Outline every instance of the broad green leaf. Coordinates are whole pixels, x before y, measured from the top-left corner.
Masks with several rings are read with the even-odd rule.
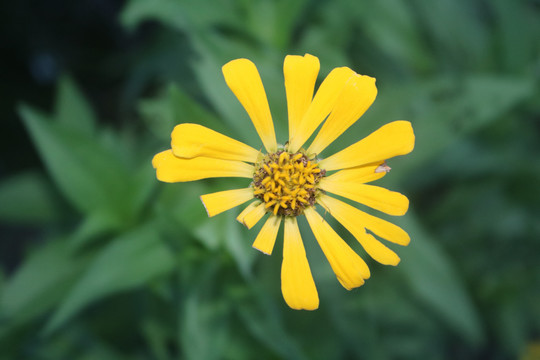
[[[88,213],[97,209],[108,209],[114,212],[119,212],[128,196],[126,184],[129,179],[126,169],[120,161],[112,154],[103,149],[93,138],[83,135],[47,121],[44,116],[24,105],[19,108],[19,112],[50,174],[61,191],[72,204],[80,211]]]
[[[484,19],[476,14],[476,4],[471,1],[463,1],[441,0],[434,2],[416,1],[408,2],[413,5],[416,12],[417,21],[425,24],[424,32],[431,40],[435,50],[444,55],[438,56],[439,61],[447,67],[454,68],[460,65],[465,66],[472,64],[479,64],[488,54],[488,27],[483,23]],[[459,19],[460,25],[456,26],[455,19]]]
[[[181,122],[180,119],[176,119],[170,104],[169,92],[164,92],[158,96],[151,99],[145,99],[138,102],[138,112],[142,117],[150,131],[160,139],[167,141],[170,139],[171,132],[175,125]]]
[[[233,93],[228,88],[222,75],[221,68],[230,58],[226,60],[220,58],[212,51],[208,49],[206,44],[202,40],[197,42],[202,58],[192,64],[193,70],[197,77],[199,83],[203,89],[206,96],[223,120],[230,127],[234,134],[239,134],[235,138],[241,141],[245,141],[250,145],[257,146],[256,141],[250,142],[246,141],[248,139],[257,139],[257,134],[254,128],[249,124],[249,118],[242,107],[238,102]]]
[[[212,128],[213,130],[222,132],[226,128],[222,122],[211,112],[193,99],[177,86],[172,85],[168,87],[169,105],[171,108],[176,123],[187,122],[193,122]]]
[[[245,301],[237,307],[238,314],[249,332],[268,349],[280,358],[287,359],[305,359],[306,356],[296,342],[294,336],[288,332],[284,325],[281,313],[276,306],[275,302],[265,293],[261,289],[256,283],[250,283],[250,290],[251,296],[245,299]]]
[[[278,45],[277,39],[276,38],[278,26],[278,19],[283,15],[278,10],[277,4],[284,1],[250,1],[249,6],[245,6],[246,15],[246,24],[245,28],[250,35],[255,37],[263,43]],[[290,10],[293,10],[297,2],[288,1],[287,4],[293,4]]]
[[[212,219],[203,218],[199,224],[195,224],[193,223],[191,227],[193,235],[203,244],[210,250],[217,251],[223,243],[224,239],[223,229],[226,226],[225,217],[221,217],[217,217]],[[186,225],[189,229],[189,226],[186,222]],[[196,206],[198,207],[198,203]]]
[[[170,251],[162,242],[157,232],[150,224],[134,230],[117,238],[111,240],[90,265],[87,270],[67,296],[45,327],[45,332],[49,333],[57,329],[88,305],[110,295],[142,286],[147,283],[170,272],[174,266],[174,258]]]
[[[11,351],[2,354],[7,359],[59,359],[82,360],[116,360],[120,359],[133,360],[143,360],[143,357],[130,354],[138,352],[131,349],[127,351],[119,349],[118,344],[108,340],[104,337],[97,334],[94,329],[83,324],[76,324],[67,331],[57,336],[51,337],[45,340],[42,338],[36,341],[35,336],[35,331],[31,331],[25,342],[22,341],[18,344],[9,344]],[[121,338],[122,334],[119,334],[115,339]]]
[[[221,359],[227,342],[228,334],[230,330],[229,313],[229,309],[224,299],[213,299],[209,301],[199,298],[197,292],[193,291],[189,297],[182,304],[182,310],[180,320],[180,333],[179,331],[180,342],[184,351],[185,358],[194,360],[201,359]],[[205,286],[211,286],[207,282]]]
[[[54,195],[55,195],[50,183],[37,173],[27,172],[9,178],[0,183],[0,218],[3,222],[27,224],[42,223],[46,223],[58,219],[59,215],[59,207]]]
[[[120,18],[123,25],[129,29],[133,30],[141,21],[152,19],[157,19],[166,24],[172,25],[180,29],[184,29],[187,25],[186,15],[184,12],[185,5],[178,1],[170,0],[160,0],[156,1],[140,0],[131,0],[124,8]]]
[[[252,268],[255,259],[261,254],[251,246],[256,236],[256,234],[248,230],[236,220],[236,216],[240,213],[239,207],[222,214],[226,221],[224,228],[224,237],[223,241],[225,249],[230,253],[243,277],[246,279],[252,279],[253,275]]]
[[[57,89],[55,112],[57,121],[65,127],[91,135],[94,133],[96,125],[96,119],[93,111],[90,105],[74,82],[71,77],[65,75],[60,78]]]
[[[427,51],[421,37],[419,24],[416,20],[416,16],[407,1],[401,0],[390,0],[382,2],[367,2],[361,6],[355,6],[356,2],[353,0],[349,2],[352,11],[355,12],[356,17],[362,20],[360,23],[369,35],[369,38],[374,39],[374,44],[387,54],[399,65],[418,70],[430,69],[433,63],[433,59]]]
[[[397,269],[402,272],[421,302],[433,310],[467,342],[474,345],[478,345],[485,339],[478,313],[451,260],[425,231],[411,210],[406,216],[392,221],[408,231],[411,236],[411,242],[408,246],[399,249],[401,261]]]
[[[211,3],[194,0],[177,1],[175,0],[131,0],[123,10],[120,18],[123,25],[130,29],[134,29],[141,21],[156,20],[164,24],[186,32],[190,34],[209,26],[223,23],[227,23],[233,26],[237,22],[242,20],[240,16],[236,15],[234,3],[229,1]]]
[[[284,143],[287,132],[286,112],[286,100],[283,83],[282,64],[284,57],[278,52],[259,52],[245,47],[245,45],[225,37],[218,33],[210,33],[203,36],[194,37],[192,41],[201,58],[192,62],[193,70],[207,98],[226,124],[232,136],[238,140],[243,141],[257,149],[262,148],[260,140],[245,110],[226,84],[221,69],[223,65],[232,60],[240,57],[239,53],[249,59],[255,64],[260,74],[270,107],[272,117],[274,121],[274,126],[278,140]]]
[[[72,234],[69,241],[74,250],[82,247],[88,244],[94,240],[123,227],[125,224],[114,214],[98,210],[85,217],[81,223]]]
[[[179,269],[179,281],[178,285],[181,290],[181,298],[177,300],[178,312],[178,327],[177,340],[182,352],[183,357],[190,359],[214,359],[223,358],[224,349],[227,345],[230,331],[230,321],[231,309],[226,296],[227,285],[220,281],[227,270],[219,258],[204,257],[201,262],[191,263],[192,273],[188,274],[183,269]]]
[[[244,22],[250,22],[237,8],[226,2],[212,5],[198,3],[191,6],[187,3],[181,3],[168,0],[159,0],[159,4],[145,0],[132,0],[122,14],[122,21],[127,28],[132,28],[143,20],[156,19],[167,25],[181,29],[188,35],[193,46],[199,55],[196,61],[191,61],[193,69],[204,92],[220,116],[239,137],[234,137],[256,147],[261,147],[257,135],[253,127],[248,125],[250,121],[241,106],[227,87],[221,72],[221,67],[228,61],[241,56],[248,57],[255,62],[261,72],[270,70],[270,76],[263,76],[271,105],[275,102],[271,99],[276,92],[268,90],[268,83],[273,82],[279,85],[282,95],[272,108],[273,115],[277,113],[277,118],[284,119],[281,115],[285,113],[285,97],[282,88],[283,84],[282,75],[274,74],[274,69],[281,69],[282,55],[255,52],[240,39],[224,36],[217,32],[211,31],[212,27],[223,23],[233,27],[239,27],[239,31],[245,31],[249,37],[254,34]],[[275,125],[280,135],[286,127],[285,121],[278,121]],[[293,5],[294,12],[298,13],[297,6]],[[248,6],[249,11],[251,15],[252,6]],[[157,110],[163,115],[164,109]]]
[[[97,359],[104,360],[115,360],[127,358],[125,356],[117,351],[110,345],[103,341],[104,342],[98,342],[94,344],[90,347],[81,352],[82,354],[75,360],[93,360]],[[67,351],[62,354],[66,357],[71,356],[72,352]],[[142,360],[142,357],[129,357],[129,359],[138,360]]]
[[[179,230],[189,233],[211,251],[227,251],[232,257],[243,276],[249,279],[252,275],[251,270],[253,262],[259,253],[253,249],[251,245],[257,233],[249,231],[237,221],[236,217],[246,205],[239,206],[209,219],[199,196],[218,190],[205,188],[201,183],[194,182],[173,185],[169,184],[165,185],[161,194],[158,199],[157,215],[161,221],[165,221],[170,224],[180,224]],[[220,185],[219,190],[240,187],[237,182],[224,180],[224,184]]]
[[[207,187],[205,187],[203,182],[187,182],[189,183],[167,184],[161,184],[160,191],[156,197],[155,206],[155,216],[160,222],[162,227],[170,227],[182,237],[186,231],[192,234],[196,233],[198,228],[208,221],[207,214],[200,200],[199,196],[203,194],[211,192]]]
[[[472,75],[458,79],[443,77],[423,82],[410,83],[392,88],[380,89],[377,100],[364,116],[326,150],[324,154],[331,154],[359,140],[386,123],[400,119],[411,121],[416,138],[415,149],[409,155],[390,159],[389,164],[396,167],[391,176],[385,177],[383,181],[393,184],[414,170],[424,171],[421,167],[438,156],[443,150],[455,145],[463,138],[504,118],[504,115],[533,96],[534,84],[533,80],[520,77]]]
[[[247,17],[246,32],[252,35],[256,35],[260,41],[281,50],[286,50],[287,46],[294,40],[294,36],[293,32],[298,21],[302,19],[302,15],[306,11],[307,1],[303,0],[292,1],[286,0],[282,0],[269,2],[264,1],[255,1],[245,2],[245,12],[247,12]]]
[[[302,52],[306,52],[319,57],[321,66],[320,79],[322,80],[333,68],[343,66],[351,66],[351,60],[345,50],[345,46],[350,46],[351,42],[358,37],[357,34],[353,34],[352,28],[358,23],[358,16],[353,19],[348,8],[346,16],[343,12],[344,7],[340,8],[333,3],[322,3],[318,8],[321,16],[319,26],[310,26],[306,25],[302,30],[303,34],[296,45]],[[352,68],[360,73],[366,70]],[[302,17],[297,20],[301,21]]]
[[[427,98],[422,99],[415,104],[418,110],[422,109],[422,114],[412,120],[416,138],[417,139],[415,149],[412,154],[400,160],[404,166],[418,165],[437,155],[445,148],[452,145],[461,138],[490,124],[501,119],[504,114],[532,95],[533,82],[529,79],[488,76],[469,76],[461,82],[439,83],[425,89]],[[438,95],[452,94],[438,101],[434,100]]]
[[[91,257],[91,253],[79,255],[73,253],[65,240],[50,241],[30,254],[5,285],[0,304],[0,315],[9,323],[20,324],[34,319],[53,307],[63,298],[86,265]]]
[[[197,123],[211,128],[216,131],[223,132],[224,128],[223,124],[214,115],[191,98],[183,91],[174,85],[170,85],[161,95],[153,99],[142,100],[139,104],[138,108],[149,128],[155,135],[162,139],[170,139],[171,133],[175,125],[182,123]]]
[[[6,281],[6,277],[3,270],[1,268],[0,271],[0,298],[3,298],[4,286],[5,288]]]
[[[150,348],[155,359],[160,360],[168,360],[169,358],[167,347],[169,338],[168,339],[169,335],[166,330],[164,324],[160,322],[155,318],[149,317],[143,321],[142,328],[142,332]]]
[[[126,201],[126,210],[133,223],[138,221],[136,216],[146,208],[150,202],[154,200],[152,196],[158,184],[155,171],[151,165],[151,158],[145,156],[136,169],[132,171],[128,191],[128,198]]]
[[[537,11],[532,11],[532,3],[528,1],[513,1],[497,0],[492,2],[491,1],[494,20],[498,36],[494,40],[497,44],[498,51],[495,62],[504,64],[504,69],[511,72],[516,71],[531,71],[533,67],[526,69],[537,60],[540,49],[540,45],[538,41],[538,36],[540,28]]]
[[[523,294],[519,294],[511,301],[501,299],[502,304],[497,307],[497,313],[492,317],[497,326],[496,330],[501,341],[500,346],[508,350],[512,353],[519,353],[526,345],[529,336],[527,333],[527,323],[531,318],[538,318],[524,310],[525,301]],[[538,302],[540,299],[537,295],[534,301]]]

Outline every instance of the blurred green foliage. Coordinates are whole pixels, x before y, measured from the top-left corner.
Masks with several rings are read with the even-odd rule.
[[[158,24],[156,33],[129,66],[125,98],[137,100],[128,105],[139,113],[114,127],[99,119],[71,77],[63,76],[58,83],[54,111],[47,115],[27,103],[17,109],[47,171],[18,173],[0,182],[0,222],[40,229],[38,242],[32,243],[15,271],[0,277],[0,355],[7,359],[351,359],[536,359],[540,340],[540,189],[540,121],[540,5],[534,1],[399,0],[369,1],[261,1],[129,0],[118,19],[128,32],[148,23]],[[306,224],[301,223],[309,259],[322,301],[316,312],[295,312],[286,306],[280,294],[280,241],[272,257],[263,256],[250,247],[258,228],[248,231],[234,220],[237,209],[208,220],[198,195],[230,188],[242,181],[217,179],[181,184],[158,184],[150,162],[154,153],[167,148],[172,127],[180,122],[197,122],[259,148],[259,141],[249,119],[224,82],[220,67],[232,58],[247,57],[256,63],[263,79],[279,139],[286,139],[286,106],[281,67],[284,55],[307,52],[321,59],[321,78],[336,66],[347,66],[378,79],[379,96],[371,109],[327,153],[345,147],[391,120],[408,119],[413,123],[418,142],[411,156],[390,160],[394,170],[380,183],[410,196],[412,206],[406,217],[390,219],[408,231],[413,239],[407,248],[394,248],[403,260],[396,269],[370,262],[372,277],[364,286],[349,293],[339,286]],[[367,257],[348,233],[335,222],[331,224],[360,253]],[[159,89],[143,97],[136,96],[157,80]]]

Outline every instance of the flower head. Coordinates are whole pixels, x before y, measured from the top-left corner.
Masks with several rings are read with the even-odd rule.
[[[200,125],[192,124],[180,124],[173,129],[171,148],[154,156],[153,163],[159,180],[166,182],[182,182],[214,177],[242,177],[250,179],[249,187],[202,195],[201,199],[210,217],[247,202],[252,201],[236,219],[250,229],[265,216],[268,216],[252,247],[271,255],[280,225],[284,222],[284,241],[281,280],[284,299],[291,308],[312,310],[318,308],[319,301],[297,222],[297,216],[305,216],[319,244],[341,284],[348,290],[361,286],[371,275],[368,266],[330,226],[316,209],[318,205],[335,218],[356,238],[371,257],[382,264],[397,265],[399,257],[370,233],[399,245],[407,245],[410,239],[407,233],[395,225],[364,212],[327,194],[338,195],[391,215],[402,215],[408,210],[408,199],[403,195],[367,183],[383,177],[390,169],[386,163],[386,159],[409,153],[414,148],[414,136],[410,122],[395,121],[384,126],[365,138],[327,158],[320,157],[324,149],[350,127],[372,105],[377,93],[374,78],[357,74],[345,66],[331,71],[313,95],[316,80],[319,70],[319,59],[308,54],[304,56],[287,56],[283,62],[289,121],[289,140],[282,145],[277,143],[270,111],[263,85],[255,65],[247,59],[236,59],[223,66],[223,74],[228,85],[248,113],[265,148],[261,151]],[[303,146],[322,122],[321,128],[309,146]]]

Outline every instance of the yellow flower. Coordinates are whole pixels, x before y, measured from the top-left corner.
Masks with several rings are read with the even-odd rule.
[[[152,162],[159,180],[166,182],[182,182],[214,177],[244,177],[251,180],[249,187],[202,195],[201,199],[210,217],[252,200],[236,219],[250,229],[267,214],[267,219],[252,246],[266,254],[271,255],[281,222],[284,222],[284,240],[281,279],[283,297],[290,308],[313,310],[318,308],[319,300],[297,223],[297,216],[304,215],[340,283],[348,290],[361,286],[371,276],[368,266],[330,226],[316,209],[316,204],[333,216],[356,238],[371,257],[382,264],[397,265],[399,257],[370,233],[399,245],[407,245],[410,239],[407,233],[395,225],[366,213],[326,193],[330,193],[350,199],[391,215],[402,215],[408,210],[408,199],[403,195],[367,183],[383,177],[390,169],[384,160],[411,152],[414,146],[414,134],[410,123],[406,121],[395,121],[384,126],[365,138],[329,157],[323,158],[318,155],[353,124],[372,105],[377,93],[374,78],[357,74],[345,66],[331,71],[313,96],[315,83],[320,67],[318,58],[308,54],[304,56],[286,56],[284,63],[284,73],[289,122],[289,139],[283,146],[277,143],[270,111],[263,85],[255,65],[247,59],[238,59],[225,64],[222,69],[226,82],[248,113],[266,149],[261,151],[200,125],[186,123],[176,126],[172,133],[172,149],[156,154]],[[308,148],[303,146],[322,122],[321,128]]]

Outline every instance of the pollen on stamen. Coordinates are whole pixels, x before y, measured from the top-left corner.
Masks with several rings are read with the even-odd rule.
[[[267,155],[257,164],[253,179],[254,196],[263,201],[268,212],[272,212],[274,215],[289,216],[297,216],[303,213],[306,207],[314,205],[319,192],[318,184],[321,178],[325,176],[326,171],[319,168],[316,159],[310,159],[304,153],[300,152],[293,154],[282,150],[275,153]]]

